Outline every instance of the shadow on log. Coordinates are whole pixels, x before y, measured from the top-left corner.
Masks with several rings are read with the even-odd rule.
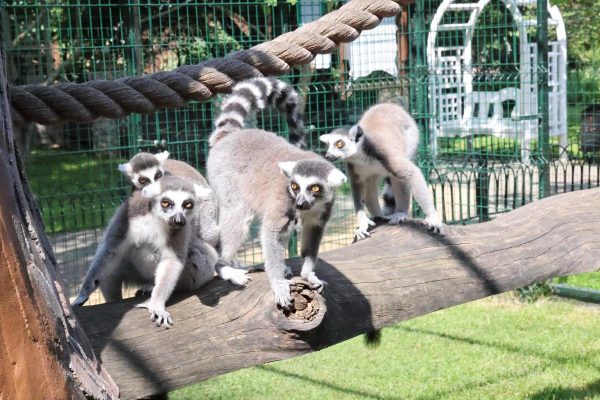
[[[600,266],[600,189],[591,189],[547,198],[503,215],[490,222],[462,227],[451,227],[445,237],[432,235],[416,222],[409,222],[399,227],[379,226],[371,238],[348,247],[323,253],[317,268],[318,275],[329,283],[324,293],[328,310],[320,325],[307,331],[286,329],[283,314],[277,313],[265,273],[256,273],[247,288],[240,290],[223,281],[215,281],[193,295],[177,297],[168,304],[176,325],[170,330],[157,329],[149,322],[146,310],[132,308],[140,299],[82,308],[77,314],[86,331],[95,351],[120,388],[122,398],[129,399],[167,391],[231,371],[267,362],[289,358],[326,347],[369,331],[435,311],[559,276],[598,270]],[[299,259],[288,260],[297,275],[300,267]]]

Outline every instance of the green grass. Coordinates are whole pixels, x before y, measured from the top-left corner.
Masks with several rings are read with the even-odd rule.
[[[26,168],[26,173],[39,205],[46,228],[48,233],[69,232],[105,226],[120,202],[120,197],[125,191],[126,186],[120,173],[117,169],[118,164],[127,160],[95,157],[88,153],[80,153],[70,154],[48,151],[36,151],[32,153]]]
[[[460,157],[471,156],[504,159],[519,158],[521,155],[521,146],[519,141],[509,138],[499,138],[492,135],[473,135],[472,139],[471,148],[469,148],[468,139],[464,137],[444,138],[439,138],[439,152],[441,156]],[[584,156],[579,147],[579,125],[574,125],[569,127],[569,144],[567,149],[569,156],[579,158]],[[559,157],[562,151],[559,146],[559,138],[555,136],[550,136],[550,154],[551,158],[555,159]],[[534,157],[537,150],[537,138],[530,141],[530,150]]]
[[[361,338],[356,338],[313,354],[230,373],[172,393],[171,400],[204,399],[415,399],[600,399],[600,308],[562,300],[545,300],[532,303],[520,303],[502,296],[444,310],[385,329],[381,346],[374,350],[366,349]]]
[[[121,175],[117,168],[118,164],[128,160],[95,157],[89,153],[75,153],[69,154],[48,151],[44,152],[34,151],[30,157],[26,170],[27,176],[36,195],[45,197],[50,195],[89,193],[123,186]]]
[[[574,286],[600,290],[600,272],[590,272],[592,273],[587,273],[565,277],[555,278],[554,281],[556,283],[565,283]]]

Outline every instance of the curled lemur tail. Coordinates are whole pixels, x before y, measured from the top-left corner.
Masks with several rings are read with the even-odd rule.
[[[247,79],[234,86],[232,93],[225,98],[221,106],[221,112],[215,121],[215,129],[209,139],[210,147],[230,133],[244,128],[246,117],[255,110],[262,110],[269,106],[275,107],[285,115],[288,126],[290,143],[304,148],[304,131],[302,117],[299,112],[299,100],[297,92],[283,81],[269,77]]]

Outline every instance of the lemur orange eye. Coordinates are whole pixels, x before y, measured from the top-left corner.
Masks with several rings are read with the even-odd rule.
[[[138,180],[138,181],[141,185],[145,185],[149,183],[150,183],[150,179],[146,177],[140,177]]]
[[[335,142],[335,147],[340,149],[344,147],[345,145],[344,141],[343,140],[339,140]]]
[[[311,191],[314,193],[319,193],[321,190],[320,186],[316,185],[314,185],[311,187]]]
[[[297,185],[295,182],[292,182],[290,186],[293,191],[295,191],[299,189],[298,183]]]
[[[192,201],[188,201],[184,203],[183,202],[183,207],[186,209],[192,209],[194,207],[194,203]]]
[[[171,202],[167,200],[162,200],[161,202],[161,206],[166,209],[167,208],[171,207]]]

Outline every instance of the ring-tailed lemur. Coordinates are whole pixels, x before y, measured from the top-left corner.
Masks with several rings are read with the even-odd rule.
[[[328,144],[328,149],[325,157],[330,160],[344,159],[347,163],[347,170],[350,180],[354,205],[359,225],[354,236],[359,240],[369,236],[368,227],[375,224],[365,213],[363,201],[372,218],[384,217],[392,224],[398,224],[406,219],[409,208],[411,192],[425,213],[426,217],[423,224],[438,233],[443,225],[437,214],[433,200],[421,171],[412,161],[416,154],[419,138],[418,128],[415,121],[401,106],[389,103],[382,103],[374,106],[367,110],[358,123],[348,130],[339,128],[328,134],[321,135],[320,140]],[[387,200],[386,214],[382,212],[378,197],[378,185],[382,177],[389,177],[394,200],[394,208],[390,210],[391,206],[389,187],[383,192]]]
[[[290,282],[285,278],[292,272],[285,266],[284,257],[290,231],[299,219],[302,227],[302,267],[301,276],[310,282],[315,289],[322,290],[324,282],[317,278],[314,271],[321,239],[333,205],[336,188],[347,180],[342,172],[313,152],[302,150],[273,133],[257,129],[244,129],[244,121],[247,114],[270,104],[286,104],[287,119],[294,122],[295,126],[302,127],[297,111],[297,94],[280,80],[265,78],[255,78],[240,83],[234,87],[233,93],[224,100],[221,113],[215,122],[216,128],[208,141],[212,145],[207,162],[208,178],[219,200],[219,225],[221,236],[221,258],[226,261],[233,260],[248,232],[249,225],[256,216],[261,220],[261,242],[265,266],[277,303],[284,308],[291,307]],[[302,141],[302,134],[298,131],[289,137],[293,144]]]
[[[127,176],[132,182],[132,192],[150,187],[164,176],[172,175],[189,179],[203,188],[209,188],[208,182],[195,168],[184,162],[170,159],[167,150],[156,154],[142,152],[137,154],[126,163],[119,165],[119,170]],[[219,248],[218,209],[217,199],[211,191],[204,198],[197,202],[194,221],[196,228],[196,237],[192,241],[188,262],[193,262],[198,257],[201,262],[207,257],[202,250],[211,245],[215,250]],[[247,271],[241,268],[241,263],[229,266],[218,262],[216,270],[221,279],[228,280],[237,285],[245,285],[248,281]]]
[[[136,191],[122,203],[109,223],[102,242],[98,249],[78,295],[73,305],[83,305],[94,290],[99,286],[107,302],[122,299],[122,287],[123,283],[146,285],[154,283],[151,294],[150,300],[137,306],[148,309],[157,326],[169,327],[174,323],[164,306],[174,289],[196,289],[213,278],[218,255],[212,247],[200,242],[195,245],[204,246],[200,251],[205,257],[204,261],[196,259],[194,263],[186,263],[190,244],[194,236],[194,227],[187,221],[194,218],[194,210],[197,200],[211,195],[210,189],[202,187],[184,178],[173,176],[166,176],[153,185],[155,191],[150,199],[145,187],[142,191]]]

